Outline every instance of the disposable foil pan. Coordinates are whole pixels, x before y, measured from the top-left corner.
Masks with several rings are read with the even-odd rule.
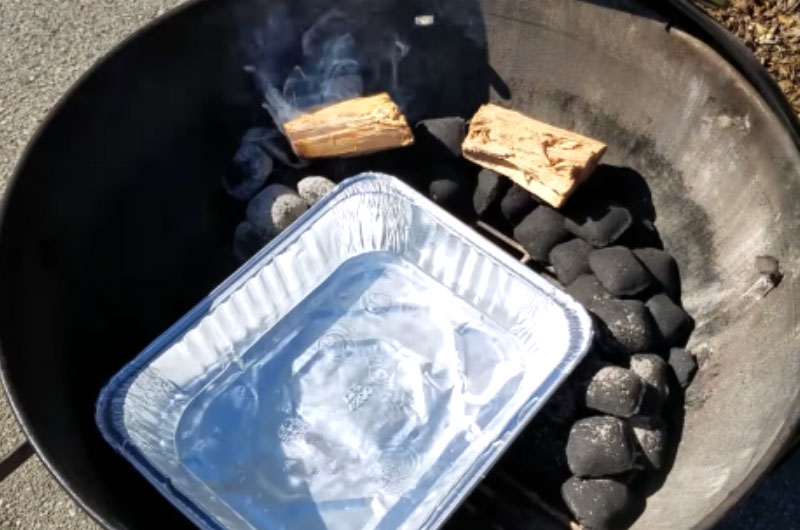
[[[108,442],[142,472],[163,494],[201,528],[335,530],[439,528],[587,351],[591,333],[590,317],[576,301],[400,181],[387,175],[363,174],[344,182],[252,259],[118,373],[102,391],[97,406],[97,423]]]

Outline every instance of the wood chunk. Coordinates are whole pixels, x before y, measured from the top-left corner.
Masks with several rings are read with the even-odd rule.
[[[607,146],[601,142],[530,118],[518,112],[490,104],[482,106],[472,118],[468,134],[462,146],[463,156],[480,165],[505,175],[537,197],[555,207],[560,207],[579,184],[587,179],[605,152]]]
[[[283,124],[284,130],[296,155],[305,158],[340,157],[356,156],[413,144],[414,138],[405,117],[386,92],[372,96],[356,98],[339,102],[300,116]]]

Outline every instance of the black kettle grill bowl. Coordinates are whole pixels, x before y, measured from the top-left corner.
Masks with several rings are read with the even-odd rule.
[[[265,22],[265,14],[279,12],[302,28],[335,4],[400,32],[413,46],[400,72],[412,93],[411,118],[471,112],[485,99],[500,101],[532,116],[600,138],[610,145],[606,162],[633,168],[647,178],[665,245],[681,263],[686,305],[699,324],[691,342],[704,365],[688,394],[681,441],[673,466],[661,489],[649,498],[636,527],[651,529],[707,527],[720,518],[765,472],[789,440],[800,416],[797,287],[800,168],[795,122],[783,112],[785,103],[753,60],[713,26],[697,25],[680,13],[655,14],[636,1],[497,0],[450,2],[280,0],[195,1],[132,37],[88,74],[51,114],[20,163],[7,195],[0,234],[0,337],[3,380],[24,429],[49,468],[86,510],[109,528],[189,527],[189,523],[102,441],[93,421],[94,404],[100,388],[117,370],[232,271],[231,234],[243,208],[221,191],[220,177],[240,135],[258,110],[254,92],[242,70],[241,37]],[[755,255],[778,256],[787,277],[763,300],[753,294]],[[438,37],[413,28],[413,15],[437,13]],[[294,35],[289,31],[285,50],[274,49],[277,72],[290,66]]]

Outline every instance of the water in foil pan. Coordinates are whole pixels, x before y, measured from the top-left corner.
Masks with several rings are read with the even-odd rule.
[[[97,421],[106,439],[201,528],[337,530],[439,528],[587,351],[591,333],[590,318],[577,302],[397,179],[386,175],[364,174],[345,181],[124,368],[104,389],[98,401]]]

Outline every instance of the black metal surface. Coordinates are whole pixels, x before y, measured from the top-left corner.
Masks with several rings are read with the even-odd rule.
[[[485,49],[454,31],[441,41],[413,31],[413,10],[431,7],[431,1],[258,1],[210,1],[190,2],[163,20],[140,31],[89,72],[52,112],[23,157],[7,190],[0,230],[0,363],[6,390],[28,438],[59,481],[93,517],[108,528],[191,528],[191,524],[103,442],[93,421],[94,405],[101,386],[127,361],[233,271],[238,264],[231,252],[232,231],[242,216],[242,205],[225,194],[219,180],[244,129],[263,114],[259,95],[242,69],[249,59],[248,48],[266,26],[277,23],[282,36],[271,43],[268,68],[284,76],[293,65],[301,31],[334,5],[359,18],[369,17],[376,27],[402,34],[415,47],[403,61],[419,71],[410,89],[423,96],[414,101],[414,116],[421,119],[433,108],[469,115],[488,95]],[[458,16],[473,17],[474,31],[483,34],[477,2],[469,0],[459,3]],[[423,75],[437,59],[436,70]]]
[[[332,5],[352,5],[381,21],[409,21],[409,14],[446,9],[437,1],[398,2],[209,0],[193,2],[134,36],[88,74],[52,113],[19,164],[5,199],[0,236],[0,369],[9,397],[27,435],[49,469],[87,511],[107,528],[189,528],[188,523],[100,439],[93,422],[93,405],[101,385],[127,361],[235,268],[229,239],[242,207],[224,195],[218,181],[243,129],[260,115],[258,96],[242,73],[241,34],[265,24],[264,13],[279,12],[298,27],[281,27],[290,42],[274,44],[277,73],[289,67],[293,58],[277,50],[291,49],[292,35]],[[428,97],[411,113],[418,118],[440,109],[467,114],[490,90],[515,107],[598,136],[611,145],[610,153],[651,178],[665,229],[694,282],[715,285],[733,257],[720,254],[706,210],[681,196],[697,195],[675,155],[652,138],[676,120],[665,110],[648,123],[645,108],[635,117],[621,118],[633,104],[630,87],[654,82],[636,75],[658,75],[656,66],[636,62],[619,78],[606,72],[624,72],[616,61],[634,46],[663,55],[671,68],[684,62],[703,77],[715,99],[709,103],[711,110],[749,116],[777,146],[753,150],[752,160],[742,160],[747,176],[725,174],[723,200],[734,201],[753,172],[747,164],[758,164],[768,198],[735,207],[749,209],[759,221],[775,207],[785,225],[769,223],[766,237],[787,257],[796,257],[791,231],[798,214],[791,199],[798,187],[793,155],[779,141],[787,136],[798,142],[797,124],[773,82],[741,45],[680,0],[673,11],[653,2],[613,1],[580,2],[485,0],[482,17],[475,2],[464,0],[440,18],[454,17],[447,42],[419,34],[408,63],[419,73],[411,86]],[[666,512],[706,527],[719,518],[774,461],[797,423],[800,402],[766,393],[764,399],[781,397],[775,416],[753,419],[748,432],[764,432],[750,469],[731,475],[723,490],[700,510],[675,497],[652,502],[645,515],[669,528]],[[759,370],[775,389],[797,382],[794,364],[775,374],[780,357],[743,350],[730,353],[736,370]],[[777,126],[754,95],[708,52],[654,27],[653,18],[686,30],[731,60],[781,120]],[[733,298],[722,309],[698,305],[700,334],[711,338],[746,319]],[[778,312],[757,309],[762,329],[784,325],[776,315],[789,314],[795,285],[790,280],[771,299]],[[682,474],[703,462],[697,445],[684,449],[687,461],[677,460]],[[658,95],[681,103],[689,88],[681,86]],[[587,99],[596,95],[595,87],[617,92],[602,95],[601,113]],[[575,49],[588,54],[601,63],[582,63]],[[641,41],[626,41],[630,29],[640,31]],[[733,373],[723,371],[717,381],[735,381]],[[700,379],[698,391],[720,384]],[[603,46],[621,46],[606,56],[599,53]],[[719,131],[720,140],[731,140],[734,131]],[[726,428],[721,408],[715,429]],[[794,320],[785,322],[784,334],[793,333]],[[722,446],[707,449],[723,454],[734,449]],[[486,33],[493,70],[486,63]],[[703,115],[688,116],[701,128]],[[704,409],[688,411],[689,421]],[[453,59],[452,51],[471,51]],[[616,15],[609,7],[633,13]],[[413,29],[399,27],[413,39]]]

